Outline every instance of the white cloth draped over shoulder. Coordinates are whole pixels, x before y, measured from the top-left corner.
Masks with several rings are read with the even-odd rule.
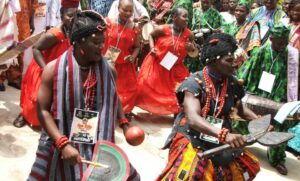
[[[19,1],[13,0],[1,0],[0,3],[0,53],[6,50],[8,48],[7,47],[11,46],[16,38],[15,31],[14,16],[14,12],[18,11],[19,8],[20,10],[20,6]],[[0,64],[8,64],[12,62],[11,60],[7,60],[6,62]]]

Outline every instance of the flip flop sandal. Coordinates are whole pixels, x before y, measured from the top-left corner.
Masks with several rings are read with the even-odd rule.
[[[13,125],[18,128],[19,128],[23,127],[26,123],[26,122],[22,115],[20,113],[17,118],[14,120]]]
[[[286,165],[280,164],[279,164],[275,166],[276,170],[281,174],[283,175],[287,175],[288,173],[288,171],[286,167],[284,166]]]

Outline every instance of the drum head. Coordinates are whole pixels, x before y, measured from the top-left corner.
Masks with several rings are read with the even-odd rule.
[[[126,181],[129,176],[130,168],[127,156],[126,155],[123,150],[122,151],[119,147],[112,143],[107,141],[98,141],[95,146],[93,156],[93,160],[94,162],[98,162],[109,166],[109,168],[99,167],[95,167],[91,165],[89,165],[83,176],[83,181]]]
[[[191,58],[195,58],[199,56],[199,51],[196,47],[194,50],[195,51],[188,52],[188,54]]]
[[[154,27],[151,22],[149,22],[145,24],[142,29],[142,36],[145,41],[148,41],[149,40],[149,36],[150,34],[154,29]]]

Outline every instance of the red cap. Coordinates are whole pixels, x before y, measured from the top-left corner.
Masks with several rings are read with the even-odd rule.
[[[61,6],[65,8],[78,8],[79,4],[79,0],[62,0],[61,2]]]

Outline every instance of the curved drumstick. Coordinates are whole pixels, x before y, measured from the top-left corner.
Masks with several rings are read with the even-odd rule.
[[[98,162],[95,162],[82,159],[81,162],[84,163],[92,165],[96,167],[110,168],[109,167],[109,165],[102,164]]]

